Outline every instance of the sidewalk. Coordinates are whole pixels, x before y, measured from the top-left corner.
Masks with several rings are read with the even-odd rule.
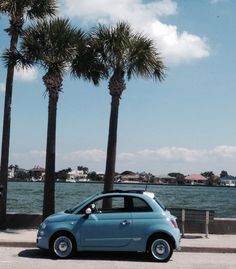
[[[182,237],[181,244],[181,252],[193,252],[228,253],[236,253],[236,235],[223,235],[209,234],[209,238],[205,238],[204,234],[186,234],[184,239]],[[37,230],[33,229],[21,230],[11,230],[9,229],[5,231],[0,231],[0,247],[15,247],[32,248],[36,248],[36,240]]]

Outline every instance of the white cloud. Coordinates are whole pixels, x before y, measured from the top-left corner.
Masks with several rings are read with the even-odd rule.
[[[144,158],[158,159],[171,160],[179,160],[189,162],[193,162],[199,160],[199,158],[201,158],[205,155],[205,151],[201,150],[194,150],[185,148],[171,147],[165,147],[155,150],[149,150],[147,149],[137,152],[138,155]]]
[[[101,162],[105,160],[106,155],[104,151],[97,149],[93,149],[89,150],[83,150],[75,151],[65,155],[65,156],[62,158],[66,160],[70,160],[72,161],[77,160],[81,162],[82,161],[86,161]]]
[[[221,145],[211,149],[192,149],[181,147],[164,147],[157,149],[145,149],[133,152],[122,152],[116,155],[119,161],[126,161],[155,160],[176,161],[189,162],[191,163],[214,158],[216,159],[223,158],[236,158],[236,146]],[[104,162],[106,158],[106,151],[99,149],[89,149],[85,150],[81,150],[75,151],[65,154],[58,154],[57,157],[64,160],[71,161],[85,161],[100,162]],[[17,159],[25,158],[29,159],[41,158],[39,159],[45,158],[46,154],[45,150],[32,150],[28,152],[18,153],[13,153],[12,156]]]
[[[14,153],[11,155],[15,158],[29,158],[29,159],[33,157],[34,157],[38,158],[45,157],[46,153],[44,150],[32,150],[28,152]]]
[[[213,171],[218,173],[222,170],[227,170],[231,173],[236,173],[235,165],[236,159],[236,146],[221,145],[211,149],[192,149],[181,147],[164,147],[156,149],[147,149],[131,152],[122,152],[117,154],[117,171],[131,170],[136,171],[149,171],[153,173],[168,173],[172,171],[178,171],[186,174],[207,171]],[[63,154],[57,154],[56,161],[58,168],[58,170],[66,167],[75,167],[80,164],[86,166],[90,169],[95,169],[95,171],[101,171],[105,168],[106,153],[104,150],[98,149],[89,149],[70,152]],[[28,152],[16,153],[12,153],[10,163],[18,164],[20,167],[27,168],[32,168],[35,164],[44,167],[46,152],[43,150],[32,150]]]
[[[130,153],[126,152],[127,153],[120,153],[117,157],[121,160],[135,161],[140,160],[153,160],[178,161],[192,163],[196,162],[200,162],[203,160],[209,160],[213,158],[217,159],[222,158],[236,158],[236,146],[231,146],[221,145],[209,150],[203,149],[191,149],[180,147],[163,147],[155,150],[151,149],[145,149],[138,151]]]
[[[181,62],[186,62],[190,61],[194,59],[200,59],[209,56],[209,48],[205,38],[201,38],[198,36],[191,34],[187,32],[178,33],[177,27],[173,25],[167,25],[157,21],[153,22],[149,31],[149,35],[150,33],[156,41],[158,46],[160,47],[163,55],[165,56],[169,63],[177,64]]]
[[[28,153],[33,156],[44,157],[46,156],[46,151],[44,150],[32,150]]]
[[[214,155],[220,156],[226,158],[232,158],[236,157],[236,146],[232,146],[222,145],[217,147],[213,150],[212,150],[211,154]]]
[[[44,167],[45,163],[45,159],[46,153],[44,150],[30,150],[32,151],[24,152],[13,153],[9,156],[11,157],[10,163],[13,163],[18,165],[23,168],[28,168],[29,169],[33,167],[35,165],[39,165],[43,167]],[[27,167],[26,166],[27,164]]]
[[[0,93],[3,92],[5,92],[5,84],[4,83],[0,83]]]
[[[128,161],[136,158],[136,154],[134,153],[122,153],[118,154],[118,159],[122,161],[124,161],[128,160]]]
[[[172,0],[166,0],[154,1],[147,3],[142,0],[122,0],[118,1],[114,0],[79,0],[64,0],[64,6],[63,11],[68,16],[79,18],[84,24],[93,24],[98,22],[107,23],[114,23],[120,20],[128,20],[136,30],[146,33],[156,41],[164,60],[171,64],[176,64],[190,61],[194,59],[200,59],[209,56],[210,50],[206,39],[187,32],[179,32],[176,25],[165,24],[160,21],[163,16],[177,15],[177,3]]]
[[[64,12],[68,15],[74,17],[78,17],[82,18],[85,22],[95,22],[106,19],[110,22],[118,21],[116,19],[126,19],[132,17],[131,19],[138,19],[139,22],[140,20],[139,16],[143,16],[148,20],[163,16],[171,15],[176,13],[177,4],[171,0],[154,1],[149,3],[144,4],[143,1],[137,0],[121,0],[117,1],[113,0],[89,0],[91,1],[83,0],[78,1],[76,0],[64,0],[65,6]],[[141,19],[145,19],[143,17]]]
[[[15,73],[14,78],[15,80],[26,81],[32,81],[36,79],[37,77],[37,69],[33,67],[34,68],[22,69],[15,69]]]

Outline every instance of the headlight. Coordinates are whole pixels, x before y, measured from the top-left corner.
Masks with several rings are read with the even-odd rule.
[[[45,222],[44,222],[40,224],[38,231],[38,237],[40,237],[44,236],[45,231],[44,231],[46,227],[47,226]]]
[[[46,227],[47,226],[45,222],[41,223],[39,228],[40,230],[44,230]]]

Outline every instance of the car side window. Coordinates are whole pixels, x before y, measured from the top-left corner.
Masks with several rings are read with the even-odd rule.
[[[136,212],[148,212],[152,211],[151,207],[142,199],[136,197],[134,198],[133,199],[133,211]]]
[[[109,196],[95,201],[96,207],[96,212],[93,213],[99,212],[97,213],[115,213],[124,212],[125,210],[124,196]]]

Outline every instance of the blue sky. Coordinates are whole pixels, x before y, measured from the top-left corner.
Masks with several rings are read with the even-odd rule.
[[[160,84],[150,80],[134,79],[128,83],[120,104],[116,170],[120,172],[127,170],[151,172],[158,175],[175,171],[187,174],[211,171],[217,174],[226,169],[229,174],[236,174],[236,105],[236,77],[235,73],[236,55],[235,51],[236,43],[235,29],[236,25],[236,0],[131,0],[79,0],[62,0],[60,4],[60,15],[70,17],[72,24],[88,30],[99,22],[113,24],[119,20],[129,21],[135,30],[146,33],[155,40],[164,62],[168,67],[166,80]],[[87,166],[91,170],[104,171],[105,164],[110,108],[110,98],[107,87],[107,81],[102,82],[98,88],[86,82],[73,79],[66,74],[63,88],[58,105],[57,150],[56,170],[79,165]],[[44,95],[45,89],[41,79],[43,74],[42,70],[35,69],[25,73],[17,71],[14,83],[10,155],[10,163],[29,169],[36,165],[45,166],[46,131],[48,98]],[[5,17],[0,18],[0,51],[9,46],[9,40],[3,29],[9,24]],[[0,70],[0,110],[3,115],[4,90],[6,71],[1,61]],[[2,126],[2,117],[0,117],[0,126]]]

